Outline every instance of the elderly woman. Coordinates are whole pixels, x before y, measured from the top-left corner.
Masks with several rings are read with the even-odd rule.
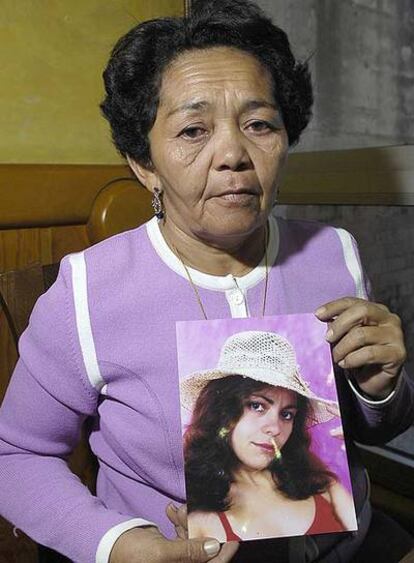
[[[337,403],[315,395],[301,376],[293,347],[287,339],[277,333],[264,331],[243,331],[230,336],[223,344],[217,366],[212,369],[195,372],[183,379],[180,385],[182,407],[193,414],[184,436],[185,473],[187,486],[188,526],[191,537],[213,536],[222,541],[287,536],[356,530],[355,514],[352,498],[338,481],[336,475],[310,450],[311,440],[310,428],[340,415]]]
[[[178,320],[269,315],[317,311],[318,318],[330,322],[327,338],[333,346],[333,359],[340,367],[338,381],[348,437],[371,443],[388,440],[406,428],[413,418],[413,391],[401,369],[405,354],[399,319],[384,306],[366,301],[366,289],[355,245],[348,233],[316,224],[276,220],[272,213],[289,147],[297,142],[310,117],[312,94],[307,68],[294,60],[285,34],[275,26],[252,4],[243,0],[195,1],[192,17],[149,21],[135,27],[116,44],[104,76],[107,95],[102,108],[111,124],[115,143],[145,187],[152,192],[158,217],[136,230],[119,235],[62,261],[58,281],[39,301],[20,343],[20,358],[2,408],[0,420],[0,513],[43,545],[48,545],[75,561],[104,563],[230,561],[237,547],[235,543],[220,544],[215,538],[193,540],[175,539],[175,525],[180,537],[185,534],[182,512],[168,504],[186,502],[180,427],[175,325]],[[96,498],[70,472],[65,461],[78,440],[82,424],[89,416],[94,422],[89,442],[99,462]],[[335,537],[352,557],[370,525],[365,474],[351,452],[354,492],[361,527],[357,538]]]

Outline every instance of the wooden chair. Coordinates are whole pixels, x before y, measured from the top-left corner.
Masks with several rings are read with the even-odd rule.
[[[153,214],[151,203],[151,195],[135,178],[129,177],[122,177],[113,180],[104,185],[95,198],[86,228],[88,237],[91,244],[99,242],[115,234],[134,228],[148,220]]]

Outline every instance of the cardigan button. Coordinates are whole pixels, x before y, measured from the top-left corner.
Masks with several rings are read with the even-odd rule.
[[[240,290],[236,290],[232,292],[231,292],[229,296],[229,297],[231,304],[236,305],[240,305],[244,303],[245,299],[243,294]]]

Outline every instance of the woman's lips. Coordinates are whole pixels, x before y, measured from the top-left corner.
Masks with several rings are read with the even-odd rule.
[[[225,205],[231,206],[232,205],[249,205],[258,198],[258,194],[252,191],[238,191],[229,191],[213,196],[215,200]]]
[[[274,454],[274,450],[273,445],[266,443],[256,443],[252,442],[253,444],[254,445],[262,450],[267,453]]]
[[[250,193],[246,192],[235,192],[233,193],[228,193],[221,196],[218,196],[225,200],[231,202],[242,202],[250,200],[258,196],[255,194]]]

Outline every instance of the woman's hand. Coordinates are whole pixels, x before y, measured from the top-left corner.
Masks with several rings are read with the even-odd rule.
[[[166,512],[167,516],[174,525],[178,538],[183,539],[188,539],[188,528],[187,505],[182,505],[178,508],[171,502],[167,507]],[[227,542],[221,546],[221,549],[218,556],[213,559],[209,561],[220,563],[230,561],[233,556],[236,552],[239,546],[238,542]]]
[[[228,563],[238,549],[238,542],[229,542],[221,546],[217,540],[211,538],[188,540],[187,521],[187,510],[185,504],[177,509],[172,503],[167,506],[166,514],[175,527],[177,534],[177,540],[167,540],[156,527],[134,528],[121,535],[115,543],[108,563],[201,563],[209,561],[213,563]]]
[[[398,316],[390,312],[386,306],[353,297],[346,297],[328,303],[319,308],[315,314],[320,320],[330,323],[325,339],[332,344],[332,353],[334,362],[344,369],[350,369],[360,389],[369,396],[380,399],[386,397],[394,388],[402,366],[406,358],[406,354],[400,320]]]
[[[221,547],[218,541],[213,539],[195,540],[186,540],[179,538],[175,540],[167,540],[156,527],[147,527],[143,528],[134,528],[123,533],[115,543],[110,556],[109,563],[203,563],[209,561],[213,563],[226,563],[230,561],[237,549],[229,543]]]
[[[177,537],[181,539],[188,539],[188,526],[187,505],[181,505],[180,507],[176,507],[172,502],[167,507],[166,514],[169,519],[174,526],[176,531]]]

